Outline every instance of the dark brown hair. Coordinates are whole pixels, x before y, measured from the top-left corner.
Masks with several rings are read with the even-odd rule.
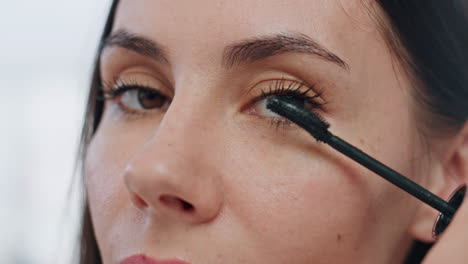
[[[382,28],[386,42],[395,56],[408,73],[415,86],[415,97],[424,113],[420,118],[430,127],[438,131],[457,131],[465,124],[468,118],[468,53],[466,49],[468,45],[468,22],[466,1],[461,0],[377,0],[377,4],[387,23],[383,23]],[[103,110],[103,102],[97,99],[101,96],[99,87],[101,83],[99,64],[102,43],[97,53],[92,77],[81,140],[79,160],[82,166],[85,159],[87,147],[99,124]],[[98,264],[102,262],[94,232],[88,203],[85,198],[83,210],[78,262],[82,264]],[[101,39],[101,43],[111,32],[119,0],[113,0]],[[430,245],[416,243],[414,249],[408,258],[406,263],[419,263]]]

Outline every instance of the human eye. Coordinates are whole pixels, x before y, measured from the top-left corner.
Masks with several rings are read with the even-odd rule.
[[[267,120],[271,125],[275,125],[277,127],[287,127],[294,124],[292,122],[268,109],[266,103],[268,98],[274,96],[283,96],[295,100],[305,109],[309,111],[313,111],[320,110],[325,103],[323,99],[320,98],[321,94],[320,92],[316,90],[314,85],[308,85],[299,81],[282,78],[280,79],[275,79],[264,81],[258,84],[260,87],[261,94],[253,99],[248,105],[246,111],[249,114],[255,115],[262,119]]]
[[[155,111],[166,111],[171,102],[171,98],[163,94],[160,87],[152,87],[149,85],[141,83],[137,81],[131,81],[117,80],[105,85],[102,89],[105,100],[115,102],[123,113],[131,115],[134,114],[144,114]]]

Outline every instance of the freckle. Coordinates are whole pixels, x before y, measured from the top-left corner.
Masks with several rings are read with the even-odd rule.
[[[362,139],[359,140],[360,144],[364,144],[364,139],[360,138]]]
[[[341,241],[342,237],[341,234],[337,234],[336,240],[339,241]]]

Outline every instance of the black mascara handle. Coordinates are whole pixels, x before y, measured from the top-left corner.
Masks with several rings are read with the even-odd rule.
[[[399,173],[378,161],[357,148],[349,144],[338,137],[331,134],[330,137],[325,142],[340,152],[364,166],[378,175],[384,178],[388,181],[399,187],[420,200],[429,205],[448,217],[452,217],[455,213],[455,208],[445,201],[413,181],[405,177]]]

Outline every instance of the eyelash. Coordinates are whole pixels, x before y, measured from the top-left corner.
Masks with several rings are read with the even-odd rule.
[[[251,106],[260,101],[270,96],[286,96],[309,103],[312,109],[320,109],[325,103],[316,101],[322,94],[321,90],[316,92],[315,85],[308,85],[304,83],[283,78],[280,79],[271,79],[273,83],[269,85],[267,89],[262,89],[260,95],[251,101],[248,105]],[[161,96],[165,97],[170,103],[171,99],[159,91],[158,90],[134,80],[127,82],[123,80],[115,79],[110,82],[105,83],[99,87],[102,95],[97,98],[99,101],[115,100],[127,91],[134,90],[145,91],[159,94]],[[269,125],[277,129],[281,127],[286,128],[294,124],[286,118],[278,118],[260,117],[268,120]],[[120,102],[118,102],[120,109],[126,114],[130,116],[144,115],[146,111],[152,111],[150,110],[145,110],[145,111],[137,110],[127,107]],[[308,94],[313,90],[313,95]],[[290,83],[287,86],[286,83]]]
[[[266,98],[270,96],[282,96],[291,97],[297,100],[303,100],[311,105],[312,109],[320,109],[325,103],[317,101],[317,98],[321,97],[323,91],[316,91],[315,85],[311,85],[309,86],[302,82],[293,81],[283,78],[274,80],[274,84],[269,85],[268,90],[262,90],[261,95],[253,100],[251,104],[253,104]],[[269,125],[278,129],[279,127],[284,128],[290,127],[295,124],[288,119],[282,118],[268,118]],[[303,91],[301,91],[305,85],[308,88]],[[290,81],[290,84],[286,86],[285,83]],[[311,91],[315,94],[309,95]]]

